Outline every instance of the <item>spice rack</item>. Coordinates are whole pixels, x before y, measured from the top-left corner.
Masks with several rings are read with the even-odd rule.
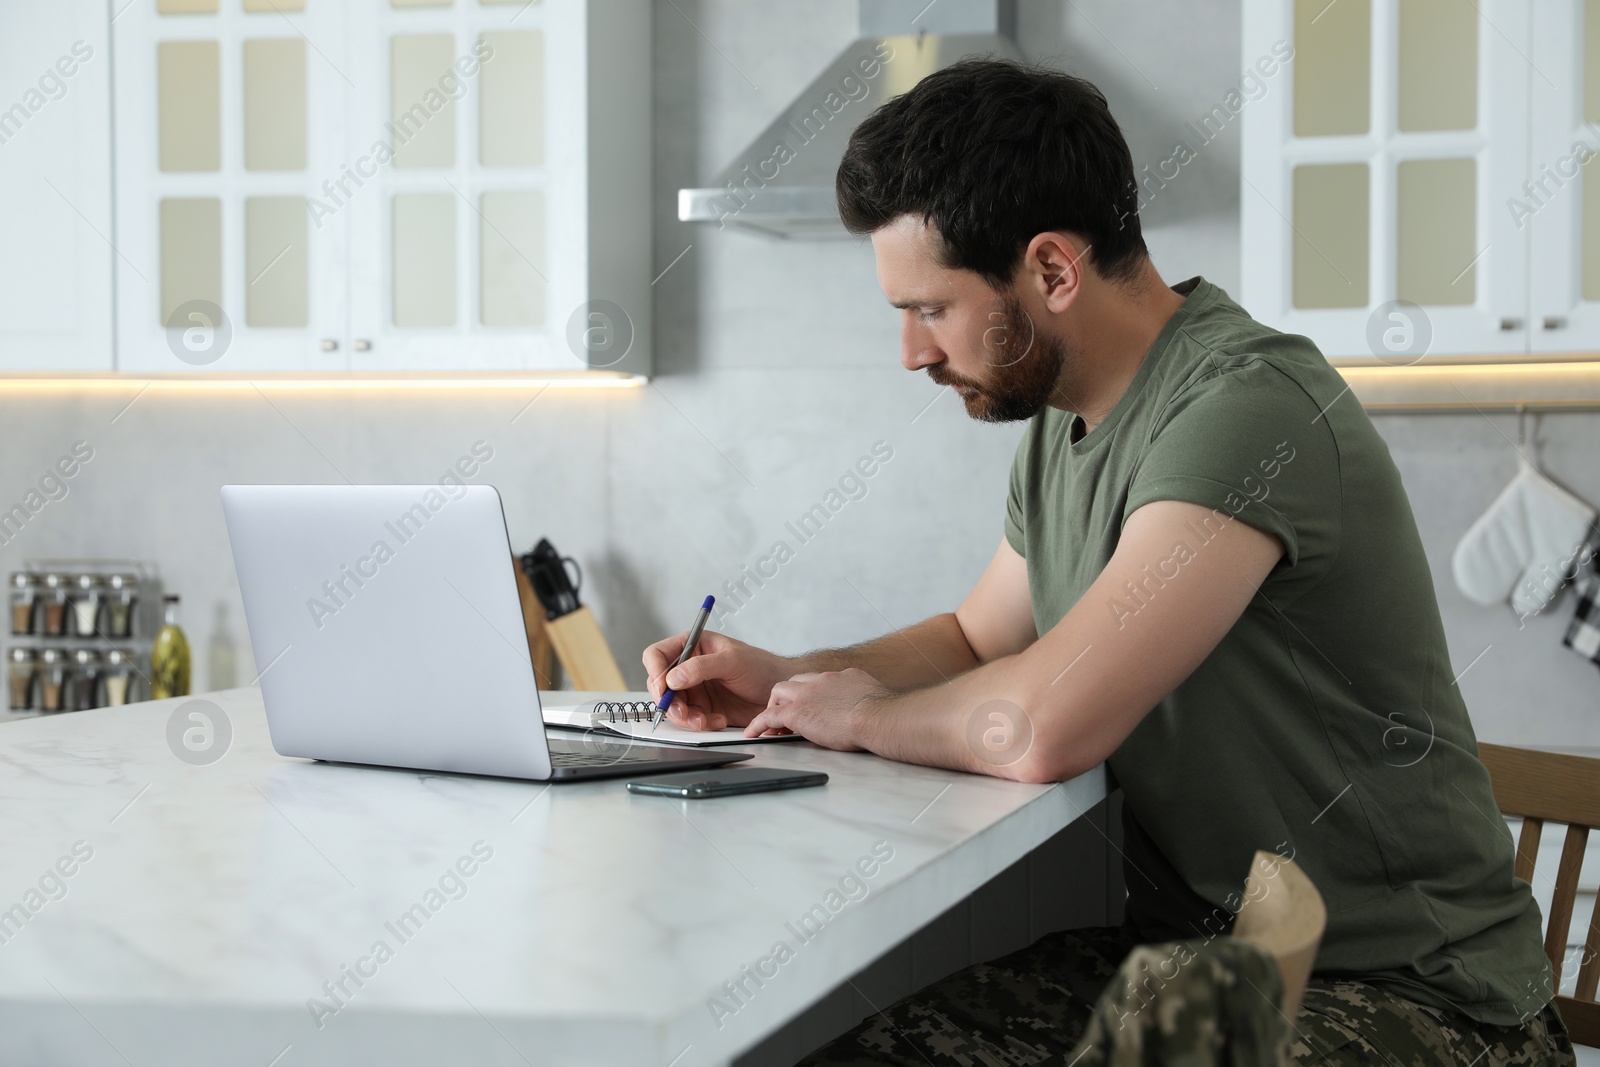
[[[149,653],[161,621],[162,587],[154,568],[140,561],[125,559],[30,559],[8,576],[7,646],[4,657],[7,674],[7,719],[117,705],[148,698]]]

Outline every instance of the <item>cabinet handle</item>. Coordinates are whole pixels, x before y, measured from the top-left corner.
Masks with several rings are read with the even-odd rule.
[[[1566,320],[1558,316],[1546,316],[1543,320],[1542,325],[1544,330],[1556,330],[1564,328],[1566,324]]]
[[[372,346],[370,340],[364,339],[358,339],[353,342],[352,347],[354,351],[361,352],[365,352],[370,350]]]
[[[1499,327],[1501,331],[1514,331],[1522,328],[1522,319],[1511,317],[1504,317],[1499,320]]]
[[[332,352],[337,350],[339,346],[338,340],[333,339],[322,339],[320,343],[321,350],[325,352]]]

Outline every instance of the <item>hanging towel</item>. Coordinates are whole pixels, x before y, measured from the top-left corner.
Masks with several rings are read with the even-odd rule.
[[[1563,638],[1563,645],[1600,666],[1600,574],[1595,557],[1600,545],[1591,540],[1582,551],[1578,572],[1573,582],[1577,603],[1573,618]]]

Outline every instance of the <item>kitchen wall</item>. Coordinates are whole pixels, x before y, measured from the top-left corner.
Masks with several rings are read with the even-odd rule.
[[[855,33],[850,0],[751,4],[728,0],[660,0],[655,12],[654,234],[655,298],[657,378],[639,391],[489,395],[0,391],[0,508],[10,508],[77,439],[91,443],[95,457],[0,555],[0,570],[41,556],[128,555],[157,562],[168,587],[183,594],[200,689],[247,683],[254,675],[216,491],[225,481],[432,481],[480,438],[495,449],[481,476],[500,487],[518,549],[545,535],[584,565],[586,590],[629,671],[646,642],[685,625],[706,590],[738,609],[721,622],[730,634],[786,651],[855,641],[955,605],[999,543],[1007,468],[1020,428],[973,424],[954,399],[898,367],[897,319],[875,284],[871,249],[859,241],[785,242],[676,221],[676,189],[708,182]],[[1243,70],[1237,3],[1025,0],[1020,34],[1031,57],[1067,66],[1101,84],[1128,134],[1137,165],[1158,166],[1181,140],[1199,150],[1148,202],[1145,232],[1158,266],[1170,281],[1200,273],[1238,293],[1238,129],[1203,144],[1186,125],[1220,104]],[[1571,597],[1520,629],[1509,608],[1477,608],[1454,591],[1447,564],[1456,539],[1513,474],[1515,418],[1468,416],[1379,418],[1410,490],[1434,571],[1457,671],[1483,738],[1532,744],[1600,744],[1600,673],[1559,645]],[[1555,415],[1541,420],[1539,454],[1551,473],[1590,500],[1600,500],[1595,416]],[[821,530],[803,538],[788,527],[833,491],[845,502]],[[724,586],[764,560],[767,577],[735,602]],[[850,480],[863,457],[873,475]]]

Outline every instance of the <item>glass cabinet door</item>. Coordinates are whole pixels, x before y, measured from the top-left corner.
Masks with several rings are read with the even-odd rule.
[[[164,373],[344,371],[346,219],[312,211],[313,198],[340,179],[339,157],[349,79],[344,58],[344,5],[337,0],[154,0],[124,7],[112,27],[116,52],[116,132],[118,179],[118,369]]]
[[[1524,352],[1527,245],[1501,206],[1526,154],[1528,17],[1524,0],[1262,0],[1246,8],[1246,66],[1290,43],[1294,57],[1259,99],[1244,103],[1242,246],[1245,305],[1265,322],[1312,337],[1329,356],[1411,363],[1430,356]]]
[[[1530,318],[1532,350],[1545,355],[1591,355],[1600,345],[1600,0],[1539,0],[1534,6],[1532,65],[1532,147],[1523,183],[1508,197],[1503,209],[1531,239]]]
[[[557,297],[570,298],[550,279],[583,267],[556,255],[557,247],[584,245],[584,173],[583,100],[570,100],[564,116],[555,86],[582,86],[585,75],[583,49],[552,49],[551,39],[583,40],[581,26],[566,26],[575,6],[483,0],[359,0],[361,25],[378,28],[352,41],[360,81],[383,89],[352,97],[350,150],[363,184],[349,199],[352,229],[352,370],[514,370],[582,366],[565,352],[564,322],[552,310]]]
[[[582,0],[148,0],[123,6],[114,20],[118,370],[172,373],[611,370],[638,373],[649,368],[650,9],[645,0],[608,0],[600,12]],[[600,329],[617,343],[597,351],[593,338]]]

